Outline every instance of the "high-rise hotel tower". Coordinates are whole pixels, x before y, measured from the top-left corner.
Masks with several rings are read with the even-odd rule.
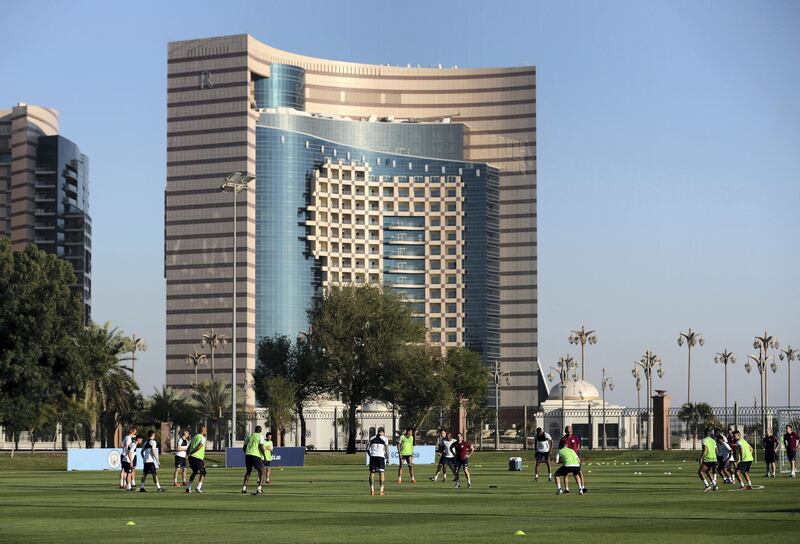
[[[373,283],[393,288],[411,302],[415,315],[426,323],[431,344],[447,347],[465,346],[480,352],[488,365],[498,359],[511,378],[501,389],[503,407],[538,404],[536,200],[536,116],[534,67],[496,68],[397,67],[322,60],[277,50],[245,34],[170,43],[168,61],[168,155],[165,201],[165,274],[167,281],[167,386],[189,388],[195,373],[184,361],[210,329],[231,336],[233,304],[233,193],[219,191],[227,175],[239,171],[256,177],[250,189],[239,193],[237,204],[237,382],[243,385],[254,365],[258,338],[279,333],[294,337],[307,329],[306,310],[313,296],[328,284]],[[225,377],[231,374],[231,345],[216,352],[216,370]],[[248,406],[254,403],[252,392],[248,391]]]

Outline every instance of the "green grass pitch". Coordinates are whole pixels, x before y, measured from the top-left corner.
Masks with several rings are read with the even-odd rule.
[[[507,458],[518,453],[478,453],[472,458],[473,488],[452,489],[452,482],[429,482],[432,466],[418,466],[418,484],[387,482],[387,497],[368,496],[367,472],[357,457],[334,454],[309,454],[306,468],[273,469],[273,482],[261,497],[240,495],[242,469],[210,468],[204,495],[186,495],[182,488],[171,487],[163,494],[119,491],[117,472],[65,473],[63,456],[0,456],[0,542],[130,542],[134,543],[187,541],[198,542],[404,542],[441,541],[451,538],[473,542],[544,542],[629,543],[794,542],[800,541],[800,480],[787,478],[763,479],[763,464],[758,464],[752,474],[757,490],[740,492],[733,486],[721,484],[719,493],[703,493],[696,472],[696,453],[643,452],[641,462],[633,462],[638,454],[585,452],[584,468],[590,494],[555,496],[555,487],[544,478],[533,484],[531,452],[524,452],[525,468],[522,472],[507,472]],[[163,482],[171,485],[171,471],[161,470]],[[387,474],[392,481],[396,473],[392,468]],[[516,530],[524,531],[526,536],[514,536]],[[209,464],[220,461],[212,454]]]

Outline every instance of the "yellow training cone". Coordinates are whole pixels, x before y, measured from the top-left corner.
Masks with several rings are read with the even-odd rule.
[[[129,520],[126,525],[129,526],[134,526],[137,524],[134,521],[130,520]]]
[[[521,530],[517,530],[514,534],[516,536],[525,536],[526,534],[525,532]]]

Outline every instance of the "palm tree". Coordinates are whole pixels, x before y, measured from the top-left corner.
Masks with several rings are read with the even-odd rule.
[[[147,414],[153,423],[171,422],[182,427],[190,425],[191,421],[190,412],[190,408],[185,398],[173,389],[167,386],[162,386],[161,390],[156,390],[148,402]]]
[[[86,417],[85,438],[87,447],[93,447],[98,434],[98,429],[102,413],[111,421],[117,423],[133,411],[136,391],[138,386],[132,377],[129,368],[121,364],[120,356],[127,351],[128,339],[108,322],[101,326],[91,323],[81,336],[81,351],[85,359],[85,371],[82,403]]]
[[[214,329],[212,328],[209,333],[205,333],[202,335],[201,344],[204,347],[208,346],[211,354],[211,365],[210,369],[211,373],[211,380],[215,381],[215,352],[217,348],[224,347],[228,341],[228,336],[222,334],[216,333]]]
[[[706,403],[687,403],[682,405],[677,415],[678,419],[684,422],[687,426],[687,432],[691,433],[692,441],[692,448],[696,450],[696,440],[700,427],[713,426],[715,422],[712,408]]]
[[[224,419],[231,410],[231,396],[225,379],[221,381],[207,381],[194,385],[191,397],[197,418],[203,421],[214,430],[213,435],[214,449],[220,449],[222,427]]]

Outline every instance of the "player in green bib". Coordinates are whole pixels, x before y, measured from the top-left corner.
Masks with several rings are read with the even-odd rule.
[[[739,462],[736,468],[736,475],[740,485],[740,490],[752,490],[753,488],[750,476],[750,467],[754,459],[752,446],[742,437],[740,431],[733,433],[736,440],[736,446]],[[744,482],[745,478],[747,482],[746,487]]]
[[[408,466],[409,474],[412,483],[416,483],[414,475],[413,456],[414,458],[414,445],[413,428],[407,428],[404,434],[400,436],[397,445],[399,461],[397,484],[402,483],[402,469],[404,461]]]
[[[273,448],[272,433],[268,431],[266,435],[266,440],[264,441],[265,459],[264,465],[266,469],[266,483],[269,484],[271,483],[270,479],[271,473],[271,463],[273,459]]]
[[[245,441],[243,447],[245,458],[246,471],[244,477],[243,485],[241,493],[246,495],[247,491],[247,485],[252,471],[255,467],[258,473],[258,485],[257,490],[253,495],[263,495],[262,487],[264,480],[264,460],[266,459],[265,448],[265,441],[261,434],[262,428],[257,425],[253,433],[251,433]]]
[[[192,471],[189,479],[189,483],[185,493],[192,493],[192,487],[195,477],[199,474],[199,479],[196,491],[199,493],[203,493],[202,489],[206,474],[206,470],[204,460],[206,443],[207,429],[205,426],[201,426],[198,433],[193,437],[188,449],[187,454],[190,467]]]
[[[699,465],[698,475],[704,485],[704,492],[713,491],[717,491],[716,477],[717,455],[716,456],[717,445],[712,435],[714,430],[707,428],[704,433],[705,435],[702,441],[702,449],[699,461]]]
[[[579,493],[584,495],[584,488],[581,476],[581,471],[580,460],[577,453],[566,445],[558,451],[558,459],[563,464],[555,471],[555,480],[557,488],[557,495],[564,493],[570,493],[568,482],[568,476],[572,474],[576,483],[579,487]],[[564,480],[564,488],[562,491],[561,482],[562,476]]]

